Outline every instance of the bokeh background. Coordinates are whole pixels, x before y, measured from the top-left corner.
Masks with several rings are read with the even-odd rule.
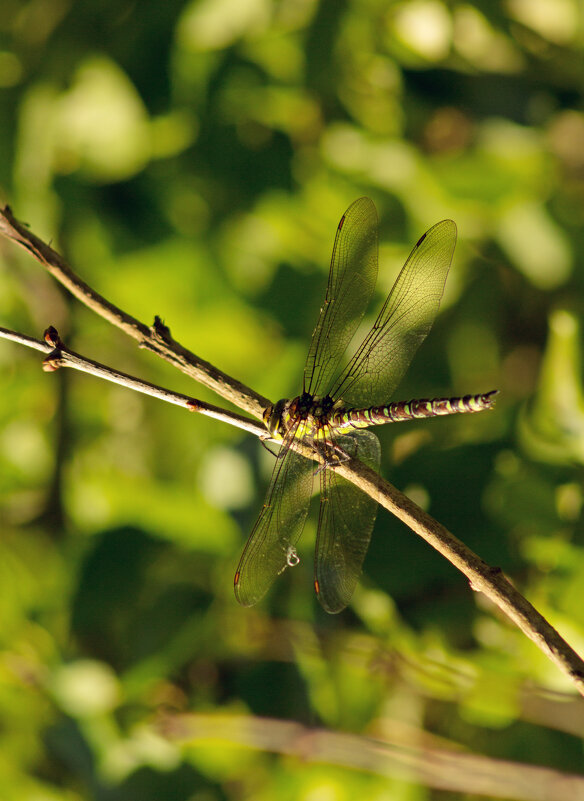
[[[353,198],[372,196],[380,214],[380,270],[374,315],[414,242],[432,223],[449,216],[458,223],[459,241],[439,318],[394,399],[502,390],[494,413],[390,426],[381,431],[384,474],[491,564],[499,566],[578,651],[584,652],[584,535],[581,516],[584,439],[580,322],[584,301],[584,12],[578,0],[515,0],[487,3],[361,0],[92,0],[3,0],[0,18],[0,187],[18,218],[55,246],[94,289],[149,324],[158,313],[183,345],[273,400],[295,394],[324,290],[336,224]],[[250,435],[81,374],[41,372],[39,353],[0,341],[0,796],[8,801],[286,799],[326,801],[479,798],[471,776],[450,772],[460,791],[363,758],[361,771],[350,767],[374,737],[399,749],[426,746],[480,754],[497,774],[495,759],[581,774],[584,707],[569,682],[525,637],[470,588],[465,578],[395,519],[380,511],[360,586],[349,609],[335,617],[320,610],[312,589],[313,515],[303,536],[300,565],[279,578],[261,605],[242,610],[233,599],[232,579],[243,544],[261,505],[273,459]],[[111,366],[215,403],[219,399],[144,351],[65,294],[27,254],[2,241],[0,264],[0,324],[36,336],[54,324],[72,348]],[[314,761],[306,731],[359,734],[349,751]],[[300,725],[288,745],[274,734],[277,721]],[[536,799],[542,787],[527,780],[512,797]],[[221,737],[207,724],[223,720]]]

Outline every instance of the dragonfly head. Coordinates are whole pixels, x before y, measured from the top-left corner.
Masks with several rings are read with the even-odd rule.
[[[272,437],[276,439],[282,439],[282,432],[283,426],[282,415],[286,406],[290,402],[286,399],[281,399],[276,403],[269,406],[264,410],[263,415],[264,423]]]

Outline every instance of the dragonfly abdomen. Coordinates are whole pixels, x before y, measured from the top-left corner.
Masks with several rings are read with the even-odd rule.
[[[498,390],[494,390],[487,393],[460,397],[425,399],[417,399],[392,403],[384,406],[372,407],[364,409],[351,409],[339,410],[330,421],[334,428],[365,428],[371,426],[422,418],[463,413],[473,413],[489,409],[493,407]]]

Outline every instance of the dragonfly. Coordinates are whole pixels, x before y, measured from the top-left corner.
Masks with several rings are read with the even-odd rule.
[[[442,220],[421,236],[407,259],[373,325],[342,372],[338,366],[363,317],[376,285],[378,266],[378,216],[372,200],[363,196],[352,203],[340,220],[335,237],[326,294],[312,337],[304,370],[303,393],[292,399],[282,399],[266,408],[263,416],[268,438],[281,444],[263,507],[244,548],[234,579],[235,598],[244,606],[252,606],[264,596],[277,576],[300,561],[296,549],[306,520],[316,473],[320,479],[320,502],[315,551],[314,587],[319,601],[328,613],[338,613],[348,605],[355,589],[369,545],[379,502],[336,473],[334,466],[355,457],[378,472],[381,452],[379,440],[367,427],[432,416],[477,412],[492,408],[497,391],[459,397],[388,402],[437,315],[456,244],[457,230],[453,220]],[[301,440],[313,458],[305,457],[293,446]],[[315,471],[314,458],[321,463]]]

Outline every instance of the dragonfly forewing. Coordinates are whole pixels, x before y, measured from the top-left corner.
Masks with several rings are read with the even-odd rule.
[[[364,559],[368,549],[378,506],[378,500],[367,495],[331,469],[321,472],[321,497],[315,558],[315,588],[320,602],[324,609],[331,613],[338,613],[348,605],[360,576]],[[380,461],[380,444],[376,436],[369,431],[355,431],[345,436],[336,437],[335,443],[343,452],[360,460],[377,472]]]
[[[375,288],[378,266],[378,220],[375,206],[369,198],[363,197],[353,202],[341,219],[336,233],[325,299],[312,337],[304,373],[304,390],[313,395],[319,394],[322,388],[329,385],[337,370],[339,362],[359,324]]]
[[[373,326],[330,393],[333,398],[342,398],[348,406],[365,407],[387,403],[402,378],[419,346],[427,335],[436,317],[456,244],[456,224],[451,220],[443,220],[428,230],[415,246],[400,273]]]
[[[295,547],[302,532],[308,509],[312,490],[315,463],[288,447],[285,453],[276,461],[263,508],[249,537],[235,575],[234,585],[236,598],[243,606],[250,606],[258,602],[265,594],[275,579],[287,566],[297,563]]]

